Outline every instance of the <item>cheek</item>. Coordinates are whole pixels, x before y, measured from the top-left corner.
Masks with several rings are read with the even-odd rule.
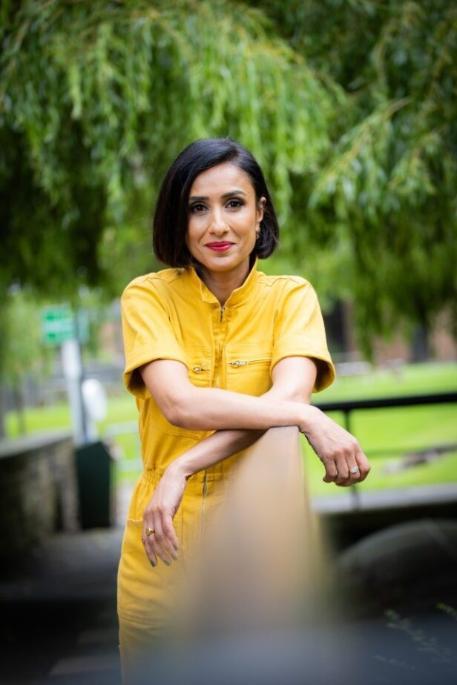
[[[240,220],[238,224],[238,228],[239,232],[243,237],[246,242],[255,242],[256,236],[256,225],[255,216],[250,211],[248,215],[247,213],[244,217],[240,217]]]
[[[188,226],[186,234],[186,244],[189,249],[192,245],[196,245],[198,243],[199,235],[202,233],[199,229],[198,220],[197,222],[193,216],[188,222]]]
[[[244,210],[232,216],[231,220],[231,224],[235,227],[236,226],[238,230],[243,232],[246,236],[250,236],[252,232],[255,233],[256,223],[256,217],[255,212],[253,212],[251,208],[245,208]]]

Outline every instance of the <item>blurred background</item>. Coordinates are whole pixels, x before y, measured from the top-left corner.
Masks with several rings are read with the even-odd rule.
[[[381,568],[384,560],[360,549],[371,535],[380,535],[375,554],[414,539],[423,551],[415,560],[415,579],[433,588],[424,602],[424,584],[405,601],[405,587],[411,587],[411,568],[397,591],[378,602],[366,601],[360,614],[380,615],[401,605],[437,608],[455,623],[454,585],[434,569],[419,577],[431,555],[439,568],[455,569],[457,498],[457,12],[453,2],[380,0],[152,1],[2,0],[0,4],[0,237],[0,519],[5,561],[0,597],[11,621],[3,637],[12,654],[19,648],[31,601],[51,599],[62,578],[48,560],[72,558],[94,560],[93,548],[106,551],[103,570],[88,567],[88,578],[99,578],[106,602],[112,600],[121,525],[130,490],[141,468],[134,401],[121,386],[123,360],[118,295],[134,276],[162,268],[151,253],[151,218],[160,180],[182,147],[198,137],[231,136],[252,151],[262,165],[280,217],[281,249],[259,267],[267,273],[297,273],[309,279],[318,291],[339,379],[313,400],[357,435],[373,466],[368,480],[350,491],[322,482],[323,467],[303,439],[303,452],[312,500],[347,568]],[[37,666],[30,677],[49,673],[75,637]],[[381,574],[378,597],[396,580]],[[14,660],[8,678],[19,668]]]

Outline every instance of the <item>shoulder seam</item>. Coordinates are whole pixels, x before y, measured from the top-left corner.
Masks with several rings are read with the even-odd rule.
[[[278,281],[284,281],[301,285],[311,285],[309,281],[303,277],[295,275],[277,275],[269,276],[265,275],[263,280],[264,284],[270,287],[274,285]]]
[[[177,273],[171,274],[171,278],[164,277],[166,275],[160,276],[161,272],[152,272],[138,276],[133,279],[124,287],[124,293],[130,286],[141,285],[148,283],[158,282],[162,283],[167,284],[174,282],[181,275],[177,272],[176,268],[175,271]],[[169,269],[168,271],[173,271],[173,269]]]

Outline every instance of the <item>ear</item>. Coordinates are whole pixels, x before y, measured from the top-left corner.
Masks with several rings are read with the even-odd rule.
[[[263,196],[258,200],[257,205],[257,214],[256,219],[259,224],[262,220],[264,216],[264,212],[267,201],[265,197]]]

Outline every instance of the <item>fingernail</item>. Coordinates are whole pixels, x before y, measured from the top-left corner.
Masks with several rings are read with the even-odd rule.
[[[150,561],[151,564],[154,568],[156,565],[156,563],[151,560]]]

